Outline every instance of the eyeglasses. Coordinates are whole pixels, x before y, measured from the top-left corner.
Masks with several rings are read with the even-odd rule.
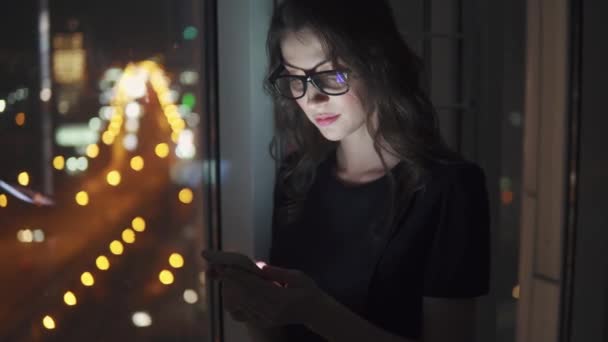
[[[331,70],[312,73],[307,72],[303,75],[278,74],[279,70],[272,75],[269,79],[277,93],[282,96],[289,99],[297,99],[301,98],[306,94],[307,86],[309,82],[321,92],[327,95],[334,96],[345,94],[349,91],[349,86],[348,82],[349,78],[350,70],[346,69],[340,69],[338,70]]]

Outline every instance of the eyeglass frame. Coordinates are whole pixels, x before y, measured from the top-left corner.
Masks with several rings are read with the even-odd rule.
[[[285,98],[295,100],[302,98],[305,96],[308,89],[308,83],[311,83],[317,90],[326,95],[331,96],[339,96],[347,93],[350,89],[350,85],[348,81],[351,75],[351,70],[347,68],[343,68],[320,71],[318,72],[304,71],[304,75],[294,75],[290,74],[286,75],[279,74],[286,69],[282,65],[274,71],[268,79],[272,85],[276,93]],[[313,77],[323,74],[337,73],[336,72],[344,73],[347,75],[346,90],[342,91],[342,92],[330,94],[323,90],[313,79]],[[297,97],[289,96],[284,95],[280,90],[276,82],[280,78],[286,78],[288,77],[294,78],[300,80],[304,86],[302,95]]]

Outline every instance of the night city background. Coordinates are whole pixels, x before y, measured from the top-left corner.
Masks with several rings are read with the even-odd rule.
[[[27,0],[11,4],[0,22],[0,180],[8,186],[0,190],[0,253],[1,274],[0,340],[14,341],[157,340],[200,340],[207,336],[204,279],[199,254],[204,244],[200,196],[202,163],[199,152],[200,102],[199,4],[195,1],[49,1],[46,13],[38,1]],[[48,66],[43,66],[45,55],[41,51],[44,27],[48,28]],[[11,191],[32,195],[22,200]]]
[[[25,0],[0,4],[0,341],[181,341],[248,342],[246,328],[222,312],[218,286],[205,278],[201,249],[210,248],[238,251],[263,261],[268,253],[275,167],[267,149],[274,132],[272,101],[262,88],[267,62],[265,39],[272,9],[280,0]],[[445,140],[450,146],[481,166],[487,177],[491,219],[491,293],[477,301],[477,342],[608,342],[608,219],[605,196],[608,192],[605,99],[608,1],[595,0],[390,0],[400,33],[424,62],[424,84],[436,108]]]

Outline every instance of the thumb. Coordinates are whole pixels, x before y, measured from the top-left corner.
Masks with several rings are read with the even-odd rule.
[[[297,279],[298,271],[269,265],[265,265],[262,269],[264,276],[271,280],[280,282],[281,283],[288,283],[293,282]]]

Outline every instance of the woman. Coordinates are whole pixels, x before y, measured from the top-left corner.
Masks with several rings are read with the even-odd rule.
[[[254,339],[268,341],[474,341],[475,300],[489,291],[489,221],[487,193],[483,171],[448,148],[440,136],[436,114],[420,83],[421,63],[400,37],[387,1],[331,0],[284,0],[274,11],[267,43],[271,63],[267,86],[275,98],[276,135],[272,145],[273,154],[281,166],[276,181],[272,244],[269,263],[262,271],[263,277],[234,268],[215,268],[213,275],[223,282],[224,307],[237,320],[246,322]]]

